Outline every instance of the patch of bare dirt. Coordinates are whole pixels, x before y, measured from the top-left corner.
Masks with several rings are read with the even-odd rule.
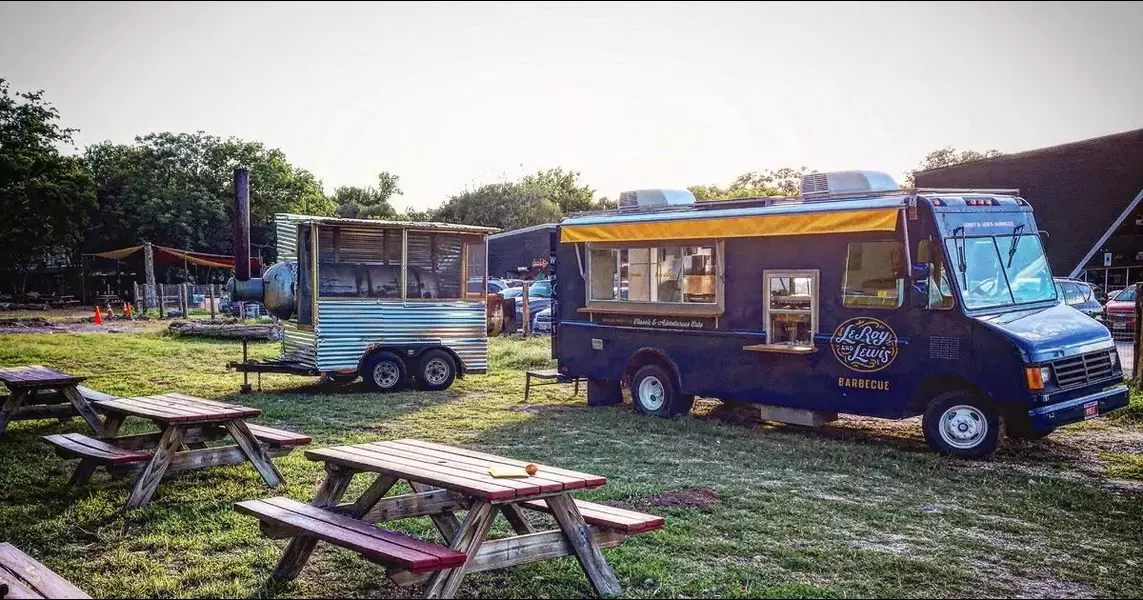
[[[634,499],[623,504],[629,504],[633,507],[656,508],[704,508],[720,503],[717,493],[713,488],[701,487],[670,491]]]

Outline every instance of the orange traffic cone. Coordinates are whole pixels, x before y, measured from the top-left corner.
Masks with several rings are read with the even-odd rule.
[[[130,318],[132,316],[131,311],[131,306],[128,302],[124,302],[123,307],[123,312],[122,314],[126,317]]]
[[[102,315],[99,307],[95,305],[94,323],[97,325],[103,325],[103,320]]]

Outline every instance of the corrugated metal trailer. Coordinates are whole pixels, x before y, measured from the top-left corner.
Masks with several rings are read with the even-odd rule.
[[[266,270],[262,278],[234,279],[228,284],[232,299],[263,302],[269,312],[280,319],[283,327],[282,354],[278,359],[230,363],[239,372],[274,372],[324,376],[345,382],[361,376],[368,385],[382,391],[395,391],[415,385],[423,389],[444,389],[464,374],[488,372],[485,292],[469,293],[467,283],[471,279],[487,280],[487,236],[496,229],[440,223],[346,219],[280,214],[275,217],[279,262]]]

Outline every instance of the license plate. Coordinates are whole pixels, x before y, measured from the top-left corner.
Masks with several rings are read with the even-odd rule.
[[[1126,323],[1113,323],[1113,328],[1116,329],[1126,329]]]
[[[1086,420],[1098,417],[1099,415],[1099,401],[1095,401],[1084,404],[1084,419]]]

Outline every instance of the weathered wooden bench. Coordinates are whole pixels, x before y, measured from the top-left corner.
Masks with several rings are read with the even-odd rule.
[[[40,563],[8,543],[0,543],[0,598],[22,599],[57,598],[71,598],[90,599],[88,595]]]
[[[666,523],[663,517],[576,499],[575,504],[587,523],[605,530],[618,532],[627,535],[633,535],[662,529]],[[521,503],[520,506],[527,509],[551,514],[551,510],[543,499]]]
[[[338,513],[281,497],[262,500],[241,502],[235,505],[238,512],[254,517],[270,527],[300,536],[309,537],[354,551],[373,562],[386,566],[423,574],[458,567],[466,562],[467,554],[414,538],[404,534],[384,529]]]
[[[574,384],[573,394],[578,395],[579,391],[579,384],[582,378],[573,377],[561,374],[555,369],[528,371],[526,373],[525,394],[524,399],[526,402],[529,398],[531,388],[534,387],[572,383]],[[539,379],[544,383],[532,383],[532,379]]]
[[[94,438],[78,433],[69,433],[44,436],[44,440],[55,447],[57,454],[65,458],[77,458],[82,460],[70,480],[69,485],[82,485],[88,482],[99,466],[111,471],[128,473],[142,470],[153,457],[152,453],[142,450],[154,448],[160,441],[162,433],[139,434],[103,439]],[[205,442],[220,439],[228,433],[222,428],[193,428],[183,437],[183,441],[190,450],[174,458],[167,470],[173,472],[202,467],[208,454],[215,465],[240,463],[246,461],[238,447],[221,457],[217,450],[210,450],[205,447]],[[253,424],[246,424],[250,431],[258,441],[266,445],[266,453],[271,457],[283,456],[290,453],[294,448],[310,444],[313,440],[309,436]]]

